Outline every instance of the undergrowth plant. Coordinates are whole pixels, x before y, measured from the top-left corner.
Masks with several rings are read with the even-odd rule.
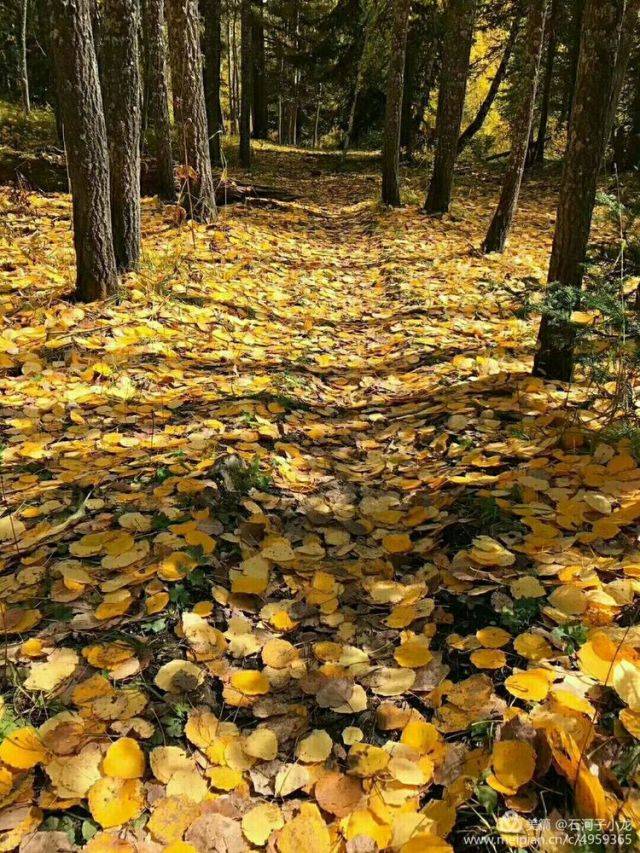
[[[576,343],[576,363],[588,392],[587,399],[603,401],[592,411],[602,437],[612,442],[624,438],[640,451],[640,425],[637,395],[640,381],[640,239],[635,226],[640,215],[640,204],[636,200],[625,204],[618,195],[599,193],[598,200],[616,230],[616,240],[598,245],[586,270],[584,290],[579,294],[571,287],[551,288],[540,306],[541,313],[560,326],[570,322]]]

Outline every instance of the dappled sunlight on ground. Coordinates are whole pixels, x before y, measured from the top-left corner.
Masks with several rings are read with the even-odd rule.
[[[528,818],[566,811],[565,791],[579,779],[577,812],[607,819],[620,810],[637,823],[638,807],[627,776],[614,784],[592,774],[581,753],[602,744],[606,728],[591,723],[597,707],[610,708],[623,722],[601,755],[611,762],[639,730],[637,628],[623,635],[615,620],[628,617],[640,575],[631,526],[640,516],[640,470],[626,445],[589,444],[575,425],[575,409],[588,393],[578,385],[572,392],[529,377],[537,320],[520,311],[544,284],[552,235],[554,182],[537,176],[530,184],[506,255],[483,257],[478,249],[495,201],[495,180],[469,172],[461,177],[452,214],[439,221],[423,217],[415,203],[395,212],[378,206],[376,161],[265,148],[257,152],[257,183],[285,183],[295,201],[223,208],[212,226],[177,225],[155,200],[144,200],[142,269],[125,280],[117,303],[72,304],[73,257],[68,198],[2,191],[0,372],[3,455],[0,588],[9,678],[0,748],[0,794],[15,821],[0,828],[7,851],[38,827],[72,829],[86,822],[90,850],[155,850],[183,838],[197,850],[244,850],[248,842],[286,853],[310,837],[327,852],[364,835],[380,846],[404,851],[466,849],[470,832],[486,833],[476,814],[493,797],[489,831],[526,840],[537,828]],[[414,170],[408,177],[410,197],[420,198],[424,178]],[[502,724],[501,747],[491,741]]]

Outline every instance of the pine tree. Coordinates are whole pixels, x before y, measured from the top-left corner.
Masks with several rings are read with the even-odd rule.
[[[189,216],[199,221],[209,221],[215,214],[215,193],[211,165],[204,93],[202,55],[200,45],[200,22],[197,0],[167,0],[167,11],[172,80],[178,112],[178,143],[182,165],[180,180],[182,185],[181,202]]]
[[[204,65],[204,88],[211,162],[217,166],[222,166],[222,148],[221,144],[223,128],[223,118],[220,98],[221,76],[221,55],[222,51],[221,32],[221,0],[200,0],[200,5],[202,21],[202,49]]]
[[[630,5],[635,5],[637,15],[637,0],[586,0],[584,12],[571,121],[560,192],[558,211],[548,278],[548,302],[558,310],[544,314],[541,321],[533,370],[534,375],[570,382],[574,361],[575,333],[569,319],[570,311],[579,304],[587,249],[596,194],[597,179],[609,134],[608,124],[615,85],[616,67],[626,14]]]
[[[526,29],[524,39],[524,53],[519,73],[520,78],[517,85],[518,107],[512,129],[511,151],[502,187],[500,199],[486,236],[483,246],[485,252],[503,251],[516,212],[522,180],[526,163],[535,105],[544,34],[547,0],[530,0]]]
[[[122,271],[134,270],[140,258],[140,145],[141,123],[141,87],[138,42],[139,15],[138,0],[105,0],[103,31],[103,65],[102,82],[109,155],[113,241],[117,268]]]
[[[50,0],[51,38],[56,73],[59,104],[63,122],[68,171],[72,190],[74,241],[77,263],[76,296],[80,301],[88,302],[106,297],[116,292],[117,277],[112,235],[109,178],[109,166],[103,105],[91,23],[90,0]]]
[[[156,189],[160,197],[167,201],[175,201],[175,188],[171,142],[171,131],[168,102],[167,68],[164,29],[164,0],[142,0],[142,26],[144,53],[144,68],[145,82],[144,86],[147,133],[150,148],[156,159]]]
[[[382,203],[394,206],[400,206],[399,152],[406,48],[411,0],[394,0],[393,4],[390,60],[387,84],[385,118],[382,158]]]
[[[251,44],[252,34],[252,11],[251,0],[241,0],[241,104],[240,127],[240,163],[247,171],[251,166],[251,146],[250,142],[251,126],[252,94],[252,48]]]
[[[534,149],[531,153],[531,163],[540,164],[544,162],[551,93],[557,48],[557,33],[559,21],[559,11],[560,7],[559,0],[551,0],[551,9],[549,15],[547,28],[548,32],[547,49],[544,71],[544,78],[542,86],[542,95],[540,109],[540,115],[537,136]]]
[[[266,139],[268,131],[268,110],[265,53],[264,6],[263,0],[253,0],[252,37],[252,70],[253,74],[252,107],[253,137],[257,139]]]
[[[476,0],[449,0],[446,15],[443,57],[436,124],[437,144],[433,172],[424,208],[425,212],[435,214],[447,212],[450,204],[464,102],[469,71],[469,62],[475,22]]]

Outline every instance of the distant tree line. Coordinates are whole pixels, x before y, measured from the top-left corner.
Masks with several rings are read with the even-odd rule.
[[[290,145],[315,145],[328,136],[344,151],[367,138],[382,149],[382,199],[387,205],[401,204],[399,160],[429,146],[434,154],[424,206],[425,215],[443,215],[450,209],[457,160],[481,130],[495,104],[510,127],[502,188],[482,246],[484,252],[503,251],[515,216],[525,171],[544,162],[552,141],[567,138],[549,278],[550,292],[567,290],[569,307],[578,305],[599,172],[608,159],[619,171],[640,166],[640,47],[637,24],[640,0],[215,0],[0,0],[0,92],[20,101],[26,114],[34,102],[51,104],[71,179],[77,267],[77,299],[88,301],[114,294],[119,274],[136,268],[140,254],[140,187],[141,151],[155,160],[156,191],[163,199],[180,203],[187,217],[206,222],[216,215],[215,170],[224,165],[222,134],[239,135],[239,163],[250,170],[253,137]],[[574,346],[570,323],[542,317],[534,372],[547,378],[570,379]],[[490,59],[495,69],[483,101],[465,123],[465,103],[470,79],[486,71],[487,56],[473,54],[474,40],[488,32],[504,34]]]

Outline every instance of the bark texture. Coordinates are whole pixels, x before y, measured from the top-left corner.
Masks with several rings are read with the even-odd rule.
[[[447,212],[450,204],[459,136],[469,71],[469,63],[475,20],[476,0],[450,0],[446,10],[445,33],[443,47],[443,57],[436,123],[437,144],[433,172],[424,208],[427,213],[436,214]]]
[[[519,32],[522,15],[522,7],[518,6],[500,62],[487,93],[474,118],[460,136],[458,143],[458,154],[464,149],[481,128],[490,111],[505,77],[516,40]]]
[[[400,186],[399,163],[400,136],[406,48],[411,0],[394,0],[392,13],[391,50],[386,92],[386,99],[384,133],[382,153],[382,203],[394,206],[400,206]]]
[[[595,199],[598,173],[602,162],[608,136],[607,126],[615,84],[615,70],[623,32],[623,25],[629,6],[628,0],[586,0],[569,136],[565,158],[548,280],[550,298],[562,296],[563,311],[543,315],[539,331],[533,371],[534,375],[570,382],[574,360],[575,333],[568,319],[569,312],[579,304],[583,273]]]
[[[406,149],[407,158],[412,159],[414,144],[414,108],[418,99],[418,70],[420,55],[423,49],[430,50],[431,45],[422,45],[416,25],[409,26],[405,55],[404,79],[402,105],[400,142],[401,148]]]
[[[524,49],[520,71],[520,79],[517,86],[518,106],[512,130],[512,138],[511,151],[503,183],[499,202],[482,247],[485,252],[503,251],[516,212],[523,175],[526,163],[534,112],[544,36],[547,0],[531,0],[527,19]]]
[[[89,0],[50,0],[51,36],[56,72],[59,102],[64,126],[68,169],[72,189],[74,240],[77,262],[76,296],[81,301],[88,302],[107,297],[117,290],[117,277],[111,226],[108,155],[103,107],[92,31]]]
[[[240,163],[246,169],[250,169],[251,165],[251,143],[250,145],[253,78],[252,59],[252,11],[251,0],[241,0],[241,103],[240,126]]]
[[[208,133],[204,93],[202,56],[200,46],[200,24],[197,0],[168,0],[167,7],[172,84],[179,111],[178,142],[182,167],[180,171],[181,202],[189,216],[199,221],[208,221],[214,217],[216,209],[214,187],[209,150]]]
[[[569,15],[569,32],[568,57],[569,67],[566,75],[564,101],[564,116],[566,118],[569,134],[570,128],[572,106],[575,95],[580,49],[582,26],[586,0],[569,0],[566,4],[566,11]]]
[[[201,15],[203,24],[202,31],[202,49],[204,65],[204,88],[209,139],[210,156],[212,163],[218,166],[222,166],[222,151],[221,144],[223,129],[223,118],[220,98],[221,76],[221,54],[222,50],[221,35],[221,0],[200,0]]]
[[[136,269],[140,256],[140,145],[141,123],[141,88],[138,40],[139,18],[138,0],[104,0],[103,48],[104,63],[102,81],[109,156],[112,228],[116,265],[121,272]]]
[[[164,30],[164,0],[143,0],[143,18],[142,25],[144,52],[144,61],[147,132],[148,143],[157,163],[157,194],[166,201],[175,201],[175,190],[168,97],[166,50]]]

